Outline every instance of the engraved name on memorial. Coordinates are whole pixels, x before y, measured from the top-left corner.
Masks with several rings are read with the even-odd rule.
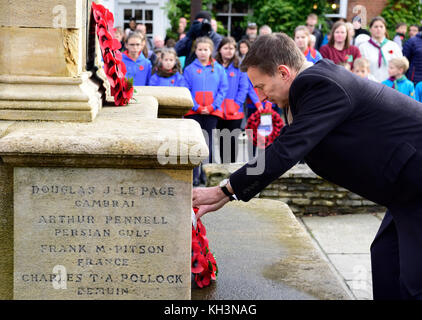
[[[15,168],[15,247],[14,299],[141,299],[190,299],[190,251],[182,249],[190,246],[190,198],[185,193],[190,191],[189,179],[185,179],[182,172],[175,170],[121,169],[42,168]]]

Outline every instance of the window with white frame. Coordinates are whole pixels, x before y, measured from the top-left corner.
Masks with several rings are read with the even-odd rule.
[[[130,19],[134,18],[137,24],[141,23],[145,24],[147,36],[152,36],[154,31],[153,28],[154,10],[149,8],[150,9],[136,8],[122,8],[123,12],[123,17],[124,31],[125,29],[130,27],[129,26]]]
[[[347,12],[348,0],[328,0],[326,4],[327,7],[326,10],[327,13],[325,15],[326,17],[337,18],[346,18],[347,14]]]

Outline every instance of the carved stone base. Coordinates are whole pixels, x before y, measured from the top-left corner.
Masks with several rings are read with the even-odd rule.
[[[66,121],[88,122],[93,121],[102,106],[102,99],[99,90],[99,85],[90,79],[91,72],[83,72],[80,77],[57,77],[35,76],[22,76],[0,75],[0,120],[43,120]]]
[[[187,88],[181,87],[172,87],[150,86],[135,86],[136,93],[134,94],[134,98],[142,101],[143,97],[148,96],[154,96],[158,101],[159,106],[158,113],[158,118],[181,118],[186,113],[193,107],[193,103],[191,94]]]

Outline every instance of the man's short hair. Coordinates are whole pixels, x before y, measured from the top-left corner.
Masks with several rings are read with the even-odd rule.
[[[248,29],[257,29],[257,24],[254,22],[249,22],[247,26]]]
[[[310,18],[318,20],[318,16],[314,13],[310,13],[307,17],[307,19]]]
[[[396,29],[395,27],[396,30],[403,26],[407,26],[407,24],[403,22],[400,22],[396,24]]]
[[[262,35],[264,31],[264,34],[271,34],[272,32],[272,30],[270,26],[266,25],[262,25],[259,29],[259,34]]]
[[[256,67],[262,72],[268,75],[273,76],[276,72],[279,65],[286,65],[298,71],[303,65],[305,61],[305,58],[303,54],[292,39],[287,34],[281,33],[272,33],[274,34],[265,35],[258,37],[253,43],[250,49],[246,55],[241,65],[242,72],[246,72],[251,67]]]

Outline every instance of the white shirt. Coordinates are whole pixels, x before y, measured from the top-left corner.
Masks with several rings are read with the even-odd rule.
[[[359,49],[361,53],[362,57],[366,58],[370,64],[370,72],[375,78],[379,83],[389,78],[388,71],[388,63],[391,59],[401,57],[403,56],[402,51],[396,43],[390,40],[388,40],[386,44],[381,49],[386,61],[386,63],[383,58],[381,61],[381,68],[378,64],[379,56],[379,49],[374,46],[368,41],[360,44]],[[381,44],[372,38],[373,41],[379,45]]]

